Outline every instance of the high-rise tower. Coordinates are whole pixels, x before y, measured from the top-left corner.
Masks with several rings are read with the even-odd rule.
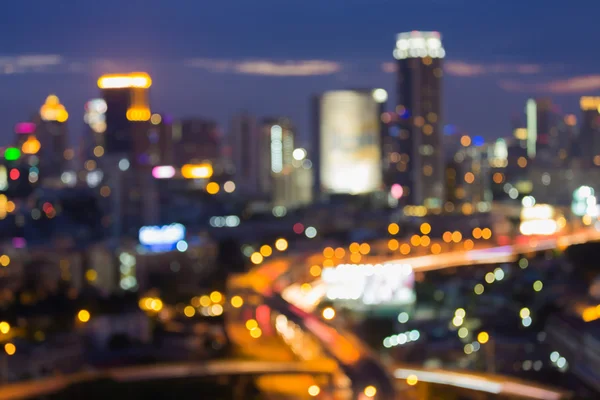
[[[397,103],[396,112],[390,124],[398,127],[397,135],[387,143],[391,147],[385,153],[395,155],[386,172],[386,183],[390,186],[394,184],[402,185],[405,204],[424,205],[429,208],[441,208],[444,189],[444,170],[442,140],[442,63],[445,53],[441,40],[441,35],[437,32],[424,32],[414,31],[397,35],[394,56],[397,60]]]

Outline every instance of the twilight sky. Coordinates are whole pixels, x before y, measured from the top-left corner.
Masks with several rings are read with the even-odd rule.
[[[232,114],[245,109],[259,116],[287,115],[295,121],[302,136],[308,137],[310,96],[330,89],[361,87],[385,87],[390,93],[391,104],[395,103],[393,64],[392,52],[397,32],[415,30],[440,30],[446,52],[444,86],[444,122],[454,124],[468,132],[490,138],[510,134],[510,115],[521,112],[528,96],[551,96],[564,112],[577,112],[579,95],[600,94],[600,59],[595,32],[600,6],[598,0],[290,0],[4,0],[0,11],[0,147],[12,139],[12,126],[37,111],[48,94],[56,93],[69,110],[71,135],[76,138],[83,130],[83,102],[98,95],[97,76],[109,72],[147,71],[153,76],[151,98],[153,111],[169,113],[176,117],[194,116],[218,119],[224,131]]]

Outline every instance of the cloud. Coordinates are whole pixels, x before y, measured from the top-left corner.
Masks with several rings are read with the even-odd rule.
[[[584,93],[600,89],[600,75],[586,75],[584,76],[578,76],[565,79],[559,79],[541,83],[524,83],[512,80],[507,80],[499,82],[499,86],[503,89],[510,92],[530,93],[532,92],[562,94],[573,94]]]
[[[448,60],[444,62],[444,70],[448,75],[462,77],[476,77],[485,75],[508,74],[513,74],[526,75],[539,73],[542,69],[539,65],[533,64],[489,64],[473,63],[457,60]],[[386,62],[381,65],[383,72],[392,73],[396,71],[396,63],[392,62]]]
[[[306,76],[327,75],[339,72],[342,68],[341,64],[334,61],[318,60],[283,61],[261,60],[246,60],[242,61],[224,60],[219,60],[198,58],[186,61],[185,66],[204,69],[212,72],[272,76]]]
[[[42,72],[47,70],[47,68],[61,65],[64,61],[60,55],[55,55],[51,54],[47,55],[43,54],[27,54],[29,55],[6,56],[0,56],[0,74],[5,74],[29,72]]]

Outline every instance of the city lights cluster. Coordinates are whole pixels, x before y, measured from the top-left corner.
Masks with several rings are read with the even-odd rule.
[[[383,346],[388,349],[393,347],[406,345],[412,342],[419,340],[420,336],[420,332],[417,330],[407,331],[407,332],[394,335],[387,337],[383,340]]]
[[[211,317],[216,317],[222,315],[224,311],[225,298],[221,292],[217,291],[213,291],[208,295],[196,296],[192,298],[189,305],[182,307],[181,312],[188,318],[192,318],[199,312],[202,316]],[[231,304],[235,304],[233,300]]]
[[[424,32],[414,31],[407,33],[401,33],[397,35],[396,47],[393,53],[394,58],[398,59],[415,58],[423,58],[427,57],[434,58],[444,58],[446,53],[441,42],[441,35],[437,32]]]
[[[552,363],[552,365],[559,369],[560,371],[564,372],[568,369],[569,365],[565,357],[561,356],[559,352],[557,351],[553,351],[550,355],[550,359]]]
[[[240,225],[240,219],[239,217],[234,215],[229,215],[231,216],[215,216],[211,217],[209,222],[212,227],[222,228],[223,227],[236,227]]]

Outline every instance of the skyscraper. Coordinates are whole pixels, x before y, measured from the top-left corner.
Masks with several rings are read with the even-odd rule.
[[[424,205],[429,208],[441,209],[444,189],[444,170],[442,140],[442,60],[445,56],[445,51],[442,45],[441,36],[438,32],[413,32],[397,34],[396,47],[393,54],[397,61],[397,104],[395,116],[390,119],[390,124],[399,128],[393,139],[388,141],[390,154],[399,153],[391,162],[386,173],[386,185],[400,184],[403,189],[405,204]]]
[[[596,165],[600,166],[600,97],[589,97],[588,96],[580,98],[580,107],[582,111],[579,138],[580,152],[584,165]]]
[[[173,142],[174,162],[179,166],[192,162],[201,162],[207,160],[218,160],[221,156],[221,134],[215,121],[197,118],[192,119],[185,119],[174,124],[173,131]]]
[[[117,154],[126,154],[134,158],[134,141],[136,134],[144,135],[143,128],[146,124],[139,123],[150,120],[151,114],[149,102],[148,91],[152,83],[150,76],[145,73],[132,73],[128,74],[106,75],[99,78],[98,85],[102,92],[102,97],[106,104],[105,121],[106,125],[105,136],[105,151],[106,155]]]
[[[283,118],[267,118],[262,121],[261,128],[260,153],[260,186],[262,193],[270,195],[274,205],[279,205],[286,206],[293,202],[294,192],[293,172],[294,128],[290,120],[282,117]]]
[[[243,113],[235,116],[232,120],[230,127],[229,140],[232,151],[232,157],[235,168],[235,177],[237,186],[243,191],[247,193],[255,193],[259,191],[259,161],[260,137],[256,119],[247,113]]]

